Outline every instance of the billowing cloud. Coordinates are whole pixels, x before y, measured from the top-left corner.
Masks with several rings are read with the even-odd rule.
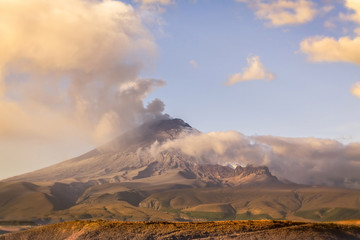
[[[360,98],[360,82],[358,82],[354,84],[350,90],[353,95],[359,98]]]
[[[275,174],[293,181],[308,184],[314,184],[351,187],[360,188],[360,179],[358,175],[360,168],[360,151],[357,149],[360,145],[356,143],[344,145],[334,140],[310,138],[290,138],[267,136],[254,138],[258,141],[271,147],[268,166],[273,170]]]
[[[193,68],[198,68],[198,63],[194,60],[190,60],[189,63]]]
[[[157,52],[153,36],[144,26],[143,19],[132,6],[116,0],[53,0],[49,1],[37,0],[0,0],[0,132],[1,158],[6,163],[0,174],[7,176],[35,169],[71,157],[99,144],[140,123],[161,116],[165,105],[158,99],[144,105],[143,101],[154,88],[165,86],[165,81],[156,79],[143,79],[139,77],[145,67],[152,67],[148,63],[154,62]],[[23,158],[13,152],[17,147],[21,148]],[[26,160],[30,163],[23,164]]]
[[[311,37],[304,40],[300,44],[300,50],[307,55],[310,61],[319,62],[327,61],[328,62],[348,62],[358,64],[360,64],[360,37],[351,38],[349,37],[342,37],[337,39],[330,37],[323,37],[320,36],[316,37]]]
[[[243,69],[243,72],[232,74],[226,84],[228,85],[232,85],[238,82],[250,81],[255,80],[267,80],[271,81],[275,78],[275,74],[266,69],[264,65],[260,62],[260,57],[257,56],[247,57],[248,66]]]
[[[142,20],[131,6],[118,1],[54,0],[50,1],[34,0],[13,0],[11,1],[0,1],[0,93],[0,137],[23,134],[53,135],[57,131],[64,133],[65,129],[81,129],[82,133],[97,139],[103,140],[113,136],[126,129],[149,118],[158,116],[163,107],[144,107],[143,101],[154,88],[163,86],[165,81],[153,79],[140,79],[139,75],[146,62],[156,56],[156,46],[152,36],[143,25]],[[125,84],[133,87],[124,90]],[[160,100],[156,100],[155,105],[159,105]]]
[[[205,134],[198,134],[188,135],[182,138],[176,139],[172,141],[165,142],[164,144],[160,145],[156,142],[152,147],[152,152],[157,153],[169,149],[178,149],[187,155],[199,158],[202,158],[202,156],[206,155],[211,157],[212,154],[219,155],[224,155],[228,150],[236,147],[239,143],[243,142],[243,135],[237,132],[233,131],[229,131],[227,132],[212,132]],[[208,162],[211,159],[207,159]]]
[[[250,7],[254,9],[256,16],[260,19],[268,20],[271,25],[276,27],[280,26],[289,25],[294,25],[303,24],[312,21],[315,17],[317,13],[316,6],[312,1],[308,0],[273,0],[269,1],[259,0],[235,0],[238,2],[242,2],[247,3]]]
[[[335,186],[343,186],[356,188],[360,188],[360,178],[358,173],[360,172],[360,144],[356,143],[344,145],[334,140],[310,138],[289,138],[269,136],[257,136],[249,137],[233,131],[226,132],[214,132],[184,135],[182,138],[168,141],[162,144],[155,142],[151,148],[151,152],[155,155],[164,151],[180,151],[185,154],[195,158],[199,163],[215,163],[223,165],[232,164],[238,164],[243,166],[248,164],[257,165],[266,165],[275,176],[293,181],[293,182],[307,184],[317,184]]]
[[[321,36],[311,37],[304,39],[300,44],[300,51],[307,55],[310,61],[319,62],[347,62],[351,63],[360,64],[360,34],[359,28],[355,28],[353,32],[357,35],[354,37],[348,36],[344,36],[337,39],[332,37]],[[345,0],[345,6],[350,9],[353,13],[345,14],[340,14],[340,17],[344,20],[349,21],[353,21],[360,24],[360,2],[356,0]]]

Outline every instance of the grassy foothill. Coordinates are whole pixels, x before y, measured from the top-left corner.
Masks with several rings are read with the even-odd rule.
[[[99,220],[95,221],[72,221],[37,227],[28,230],[7,234],[1,235],[0,240],[45,239],[76,239],[80,240],[103,239],[212,239],[216,238],[227,239],[323,239],[360,239],[360,226],[349,224],[325,223],[297,222],[288,221],[268,220],[234,221],[200,222],[134,222],[112,221]]]

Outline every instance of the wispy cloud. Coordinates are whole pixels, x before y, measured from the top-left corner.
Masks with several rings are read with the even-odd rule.
[[[267,80],[269,81],[274,79],[275,78],[275,74],[271,72],[267,69],[265,67],[260,61],[260,57],[256,56],[252,56],[247,58],[247,60],[248,66],[244,68],[242,72],[236,73],[230,76],[229,81],[228,79],[227,85],[232,85],[238,82],[250,81],[255,80]]]
[[[316,6],[313,1],[307,0],[273,0],[269,1],[259,0],[235,0],[238,2],[242,2],[247,3],[249,7],[253,8],[255,11],[255,15],[260,19],[269,21],[269,24],[276,27],[287,25],[297,25],[306,23],[312,21],[315,17],[317,13]]]
[[[159,12],[163,12],[165,11],[167,6],[174,4],[175,4],[175,0],[134,0],[132,1],[140,5],[140,7],[145,10],[155,11]]]
[[[198,63],[194,60],[190,60],[189,63],[193,68],[198,68]]]
[[[169,5],[174,3],[174,1],[172,0],[134,0],[135,2],[139,2],[144,5],[150,5],[154,4]]]

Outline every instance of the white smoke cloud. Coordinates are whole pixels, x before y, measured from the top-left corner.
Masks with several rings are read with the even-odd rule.
[[[319,184],[360,188],[360,179],[358,174],[360,170],[360,152],[358,148],[360,144],[356,143],[344,145],[334,140],[310,138],[288,138],[268,136],[254,138],[272,148],[270,157],[269,168],[273,169],[274,173],[280,176],[296,182],[308,184]]]
[[[156,143],[151,146],[151,152],[155,155],[163,151],[171,149],[178,150],[182,151],[185,154],[197,158],[201,162],[214,163],[218,163],[219,160],[226,161],[230,158],[236,157],[236,160],[241,162],[243,158],[240,154],[237,154],[237,147],[241,147],[244,154],[250,145],[246,137],[239,133],[234,131],[229,131],[227,132],[212,132],[205,134],[193,134],[187,135],[181,138],[166,142],[162,144]]]
[[[252,164],[255,165],[266,165],[275,176],[293,181],[297,183],[310,184],[316,184],[360,188],[360,144],[356,143],[345,145],[333,140],[310,138],[289,138],[269,136],[258,136],[248,137],[233,131],[226,132],[215,132],[186,135],[181,138],[168,141],[162,144],[154,143],[150,150],[154,155],[164,151],[180,151],[185,154],[195,158],[200,163],[216,163],[225,165],[229,163],[234,163],[242,165]]]
[[[149,68],[156,57],[157,51],[153,36],[146,28],[138,9],[116,0],[98,0],[94,1],[82,0],[1,0],[0,5],[0,131],[1,158],[3,167],[0,171],[0,176],[5,177],[42,167],[72,157],[106,141],[123,131],[149,119],[158,117],[164,109],[164,104],[157,99],[145,107],[143,101],[153,89],[166,85],[163,80],[143,79],[139,77],[145,67]],[[21,149],[22,154],[15,154],[16,149]]]
[[[243,72],[232,74],[226,84],[228,85],[232,85],[238,82],[250,81],[255,80],[266,80],[270,81],[275,79],[275,74],[271,72],[264,66],[260,60],[260,57],[256,56],[251,56],[253,57],[248,57],[247,60],[248,66],[243,69]]]
[[[118,1],[54,0],[50,1],[34,0],[6,0],[0,2],[0,94],[0,138],[18,133],[33,135],[45,134],[52,135],[57,131],[62,132],[66,129],[80,128],[82,132],[97,140],[103,141],[136,124],[160,114],[164,107],[143,107],[143,101],[153,88],[163,86],[165,81],[153,79],[140,79],[139,74],[148,60],[156,57],[156,46],[152,36],[143,25],[142,20],[131,6]],[[125,85],[133,85],[133,88],[123,89]],[[159,105],[159,99],[153,103]]]

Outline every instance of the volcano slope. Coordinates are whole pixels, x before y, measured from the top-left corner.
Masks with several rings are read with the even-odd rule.
[[[266,166],[229,167],[198,160],[179,151],[167,150],[154,155],[150,150],[154,143],[159,144],[191,134],[200,134],[198,131],[180,119],[164,119],[146,123],[122,135],[110,142],[81,156],[32,172],[0,181],[0,221],[33,221],[37,223],[48,223],[79,219],[113,219],[131,221],[180,221],[266,219],[277,219],[327,221],[360,219],[360,191],[352,189],[306,186],[282,182],[272,175]]]

